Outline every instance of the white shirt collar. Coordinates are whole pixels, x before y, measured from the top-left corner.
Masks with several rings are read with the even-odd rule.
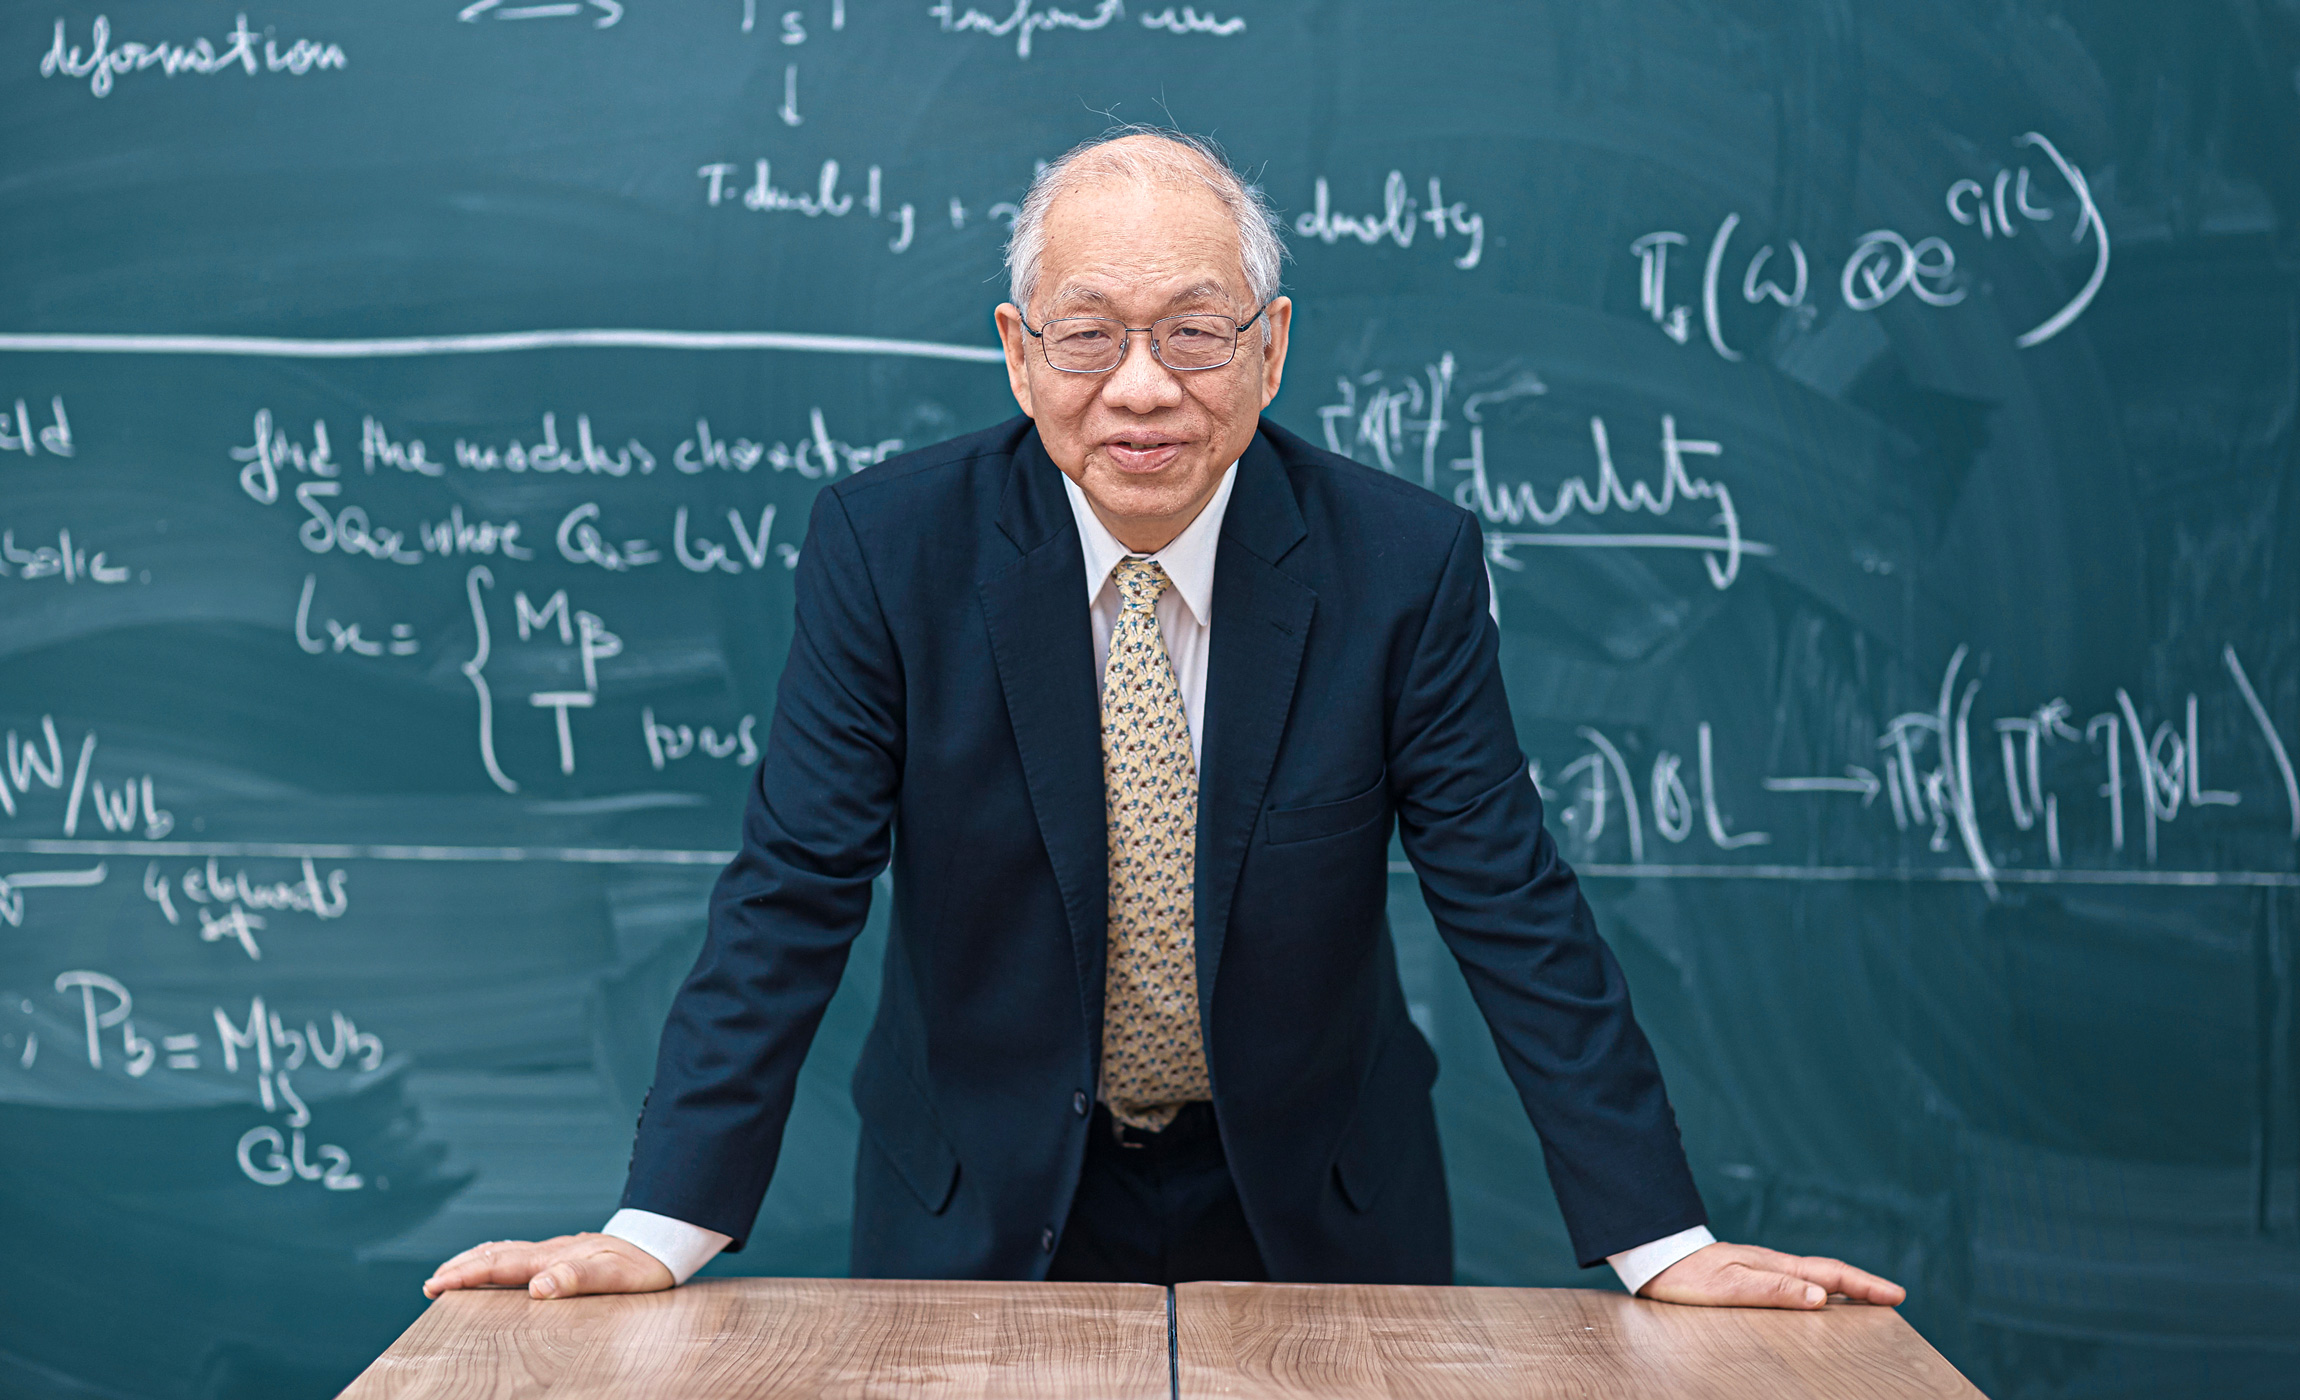
[[[1209,626],[1213,577],[1221,527],[1237,474],[1236,463],[1226,469],[1217,491],[1183,532],[1156,553],[1144,556],[1159,563],[1198,625]],[[1093,511],[1082,489],[1064,472],[1063,483],[1077,526],[1084,556],[1088,600],[1090,607],[1119,562],[1133,553],[1110,533]]]

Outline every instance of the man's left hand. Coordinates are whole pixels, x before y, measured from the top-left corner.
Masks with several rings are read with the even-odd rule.
[[[1832,1258],[1794,1256],[1758,1247],[1718,1242],[1705,1246],[1662,1271],[1639,1289],[1639,1296],[1672,1303],[1708,1306],[1764,1307],[1808,1310],[1822,1308],[1831,1294],[1841,1294],[1853,1300],[1887,1306],[1898,1306],[1907,1295],[1901,1286]]]

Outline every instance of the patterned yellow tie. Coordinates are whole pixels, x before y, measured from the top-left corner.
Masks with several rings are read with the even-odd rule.
[[[1100,1096],[1120,1124],[1156,1132],[1169,1124],[1185,1101],[1211,1097],[1200,1024],[1195,962],[1193,883],[1198,784],[1182,697],[1153,607],[1170,582],[1157,562],[1128,557],[1113,572],[1123,605],[1113,628],[1102,692],[1109,876],[1107,967]]]

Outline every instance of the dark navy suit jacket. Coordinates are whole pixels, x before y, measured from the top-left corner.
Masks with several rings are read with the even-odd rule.
[[[879,1008],[852,1082],[862,1126],[851,1264],[856,1276],[1041,1278],[1080,1175],[1098,1069],[1106,936],[1106,856],[1100,718],[1081,545],[1058,473],[1026,417],[998,427],[895,459],[820,492],[796,572],[796,629],[737,855],[715,886],[705,947],[670,1011],[622,1202],[744,1239],[774,1169],[802,1060],[891,857],[893,904]],[[1194,889],[1198,978],[1214,1108],[1241,1201],[1273,1280],[1451,1282],[1451,1227],[1430,1093],[1437,1060],[1406,1014],[1385,912],[1392,822],[1537,1130],[1574,1248],[1584,1265],[1705,1221],[1653,1055],[1631,1012],[1623,976],[1544,825],[1504,698],[1477,522],[1438,496],[1321,450],[1265,421],[1241,462],[1216,553]]]

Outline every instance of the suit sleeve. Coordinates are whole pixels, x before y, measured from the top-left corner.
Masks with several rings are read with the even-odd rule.
[[[1449,552],[1406,674],[1392,731],[1390,765],[1403,846],[1420,879],[1436,927],[1457,959],[1543,1147],[1549,1175],[1578,1259],[1584,1265],[1706,1222],[1654,1055],[1632,1013],[1623,971],[1600,936],[1574,876],[1544,827],[1542,805],[1519,748],[1503,688],[1479,528],[1466,515]]]
[[[751,1228],[776,1163],[802,1063],[869,910],[870,883],[886,865],[902,755],[902,673],[855,530],[835,491],[818,494],[795,576],[795,626],[764,754],[748,796],[739,852],[714,885],[704,948],[673,1002],[659,1045],[655,1079],[640,1120],[622,1204],[726,1234],[738,1250]]]

